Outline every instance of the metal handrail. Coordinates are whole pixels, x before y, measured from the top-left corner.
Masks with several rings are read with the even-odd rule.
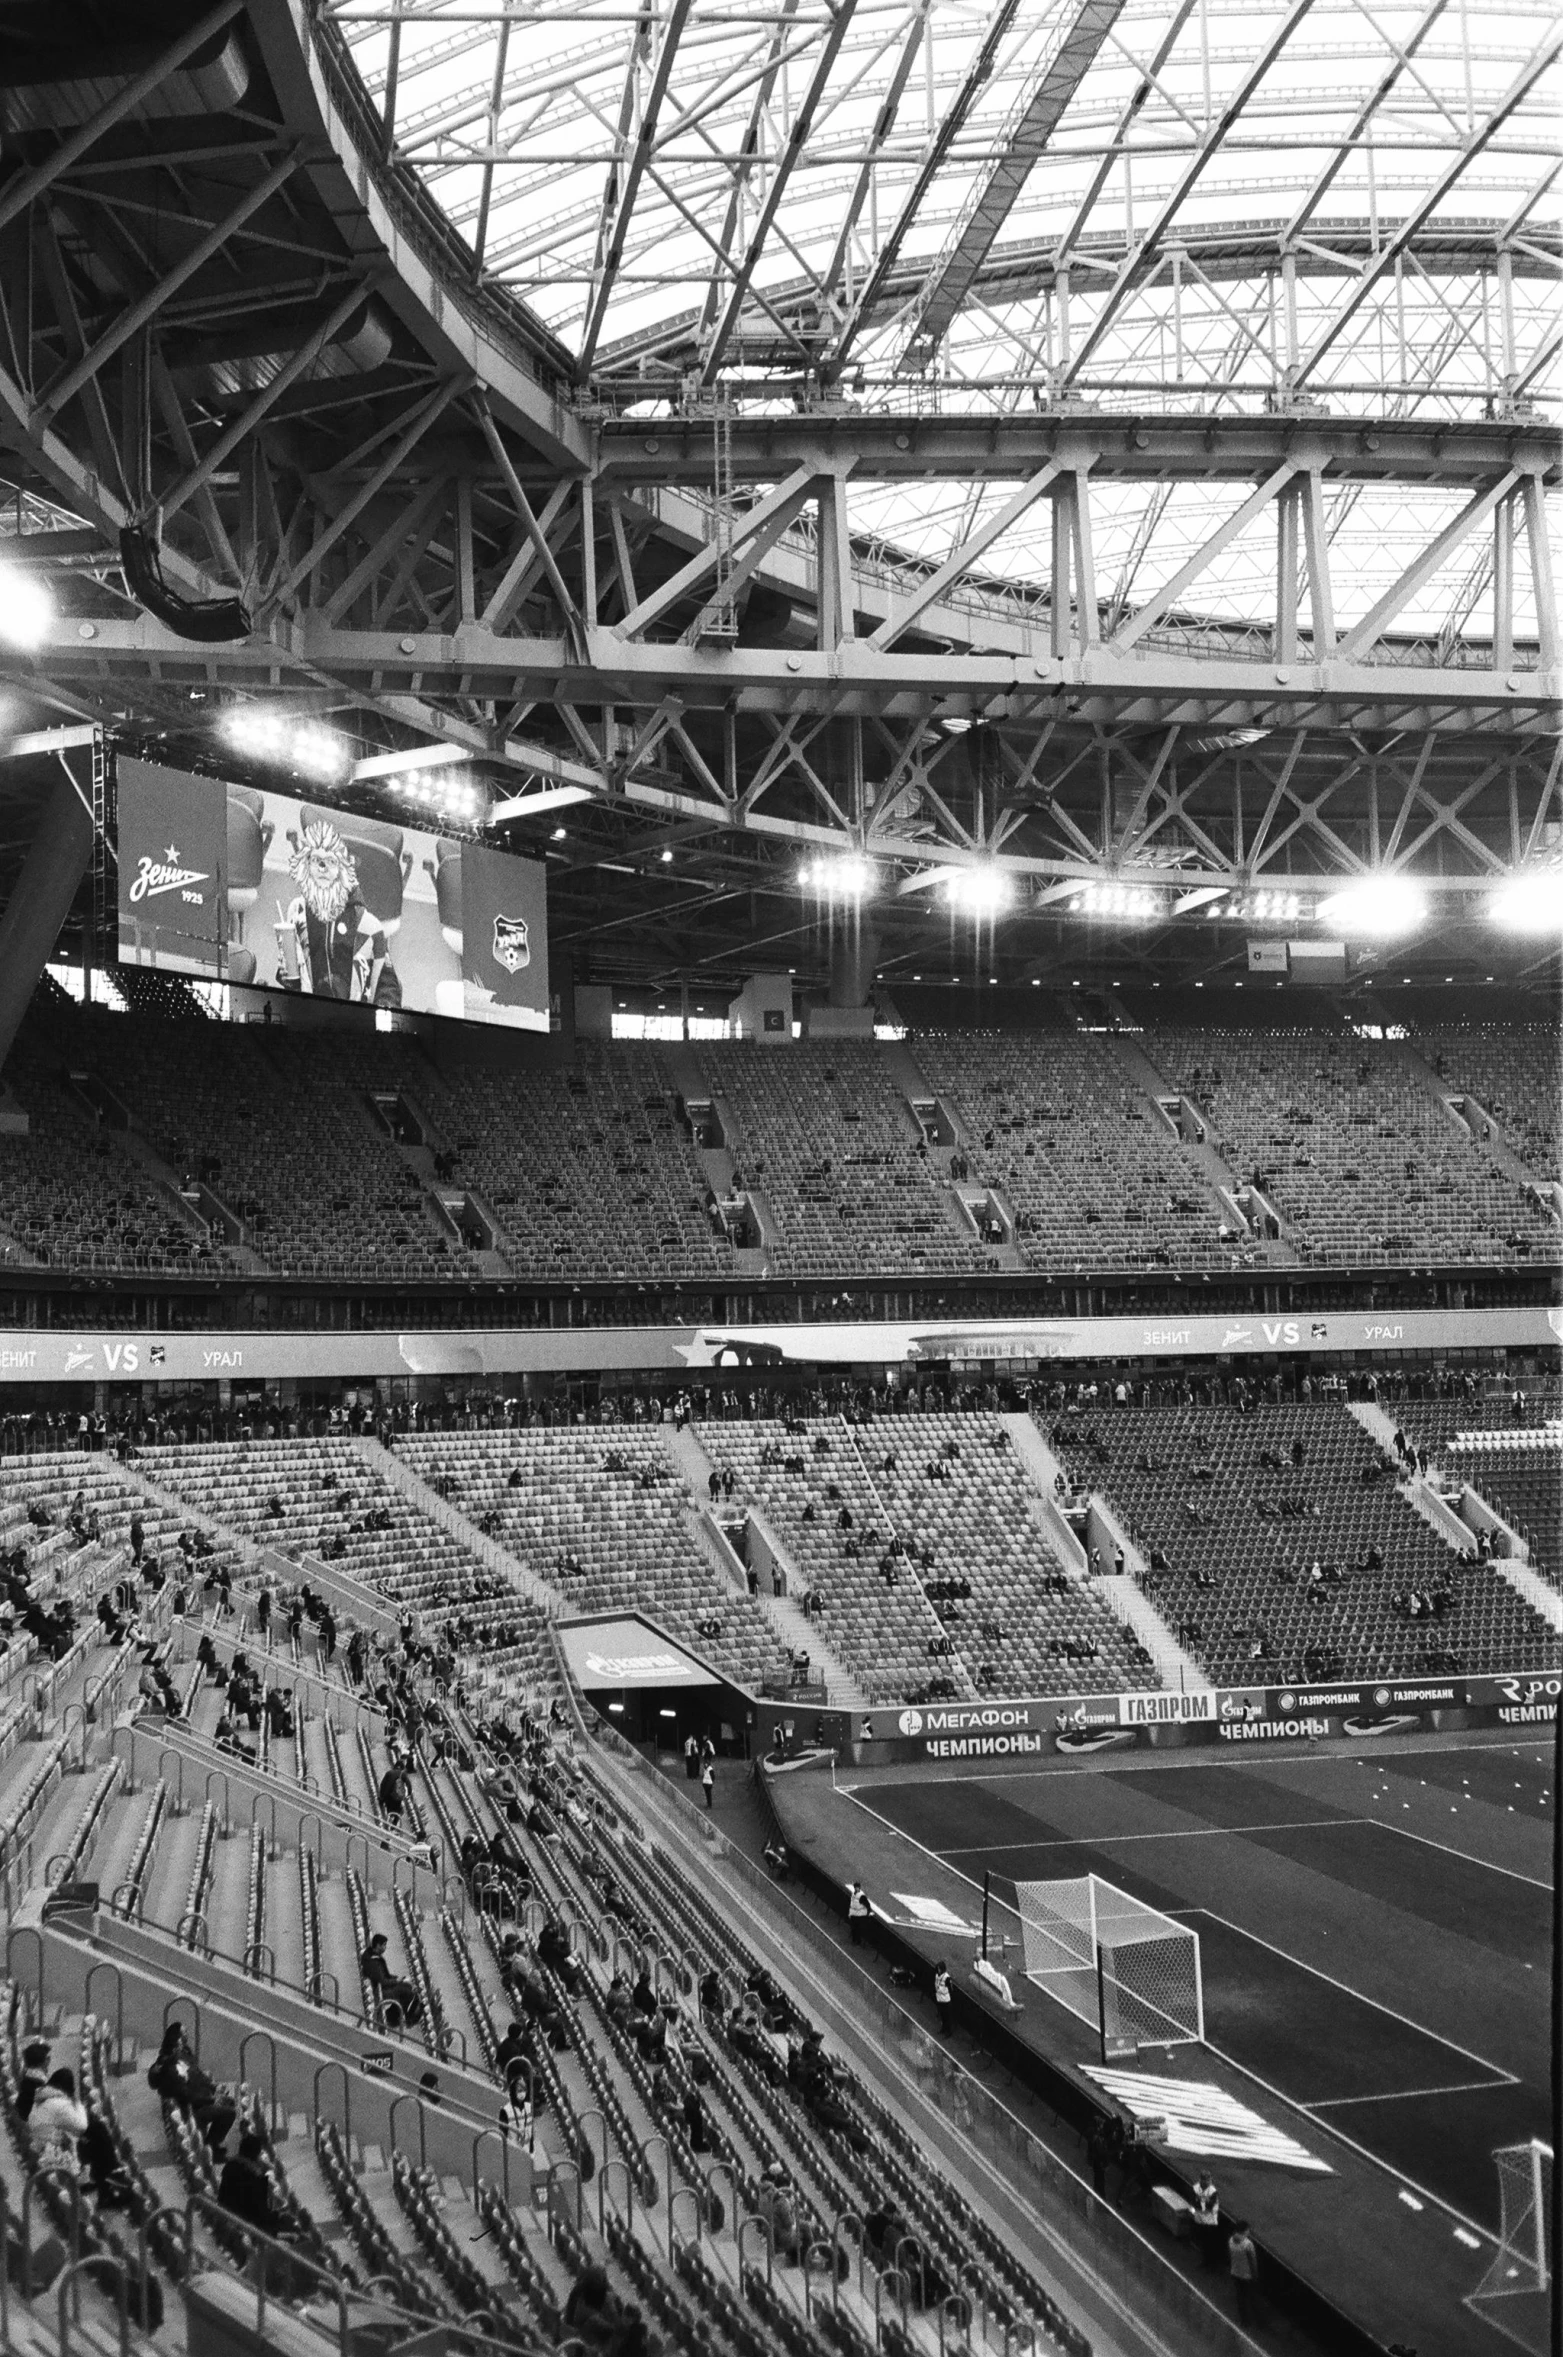
[[[113,1975],[115,1997],[115,2056],[112,2068],[113,2075],[120,2075],[125,2067],[124,2034],[124,1995],[123,1976],[119,1965],[111,1959],[99,1959],[90,1967],[84,1983],[83,2008],[86,2013],[93,2013],[92,1988],[98,1973],[106,1971]]]
[[[397,2113],[402,2105],[410,2102],[414,2104],[418,2130],[419,2166],[424,2169],[427,2165],[426,2109],[418,2094],[405,2090],[392,2099],[389,2115],[389,2131],[392,2147],[398,2147],[399,2139],[396,2124]]]
[[[769,2221],[758,2213],[750,2213],[739,2222],[736,2237],[738,2270],[741,2280],[745,2266],[745,2237],[753,2230],[758,2231],[762,2238],[766,2261],[766,2282],[769,2289],[774,2277],[774,2250],[772,2230]]]
[[[256,2038],[265,2038],[269,2051],[270,2100],[269,2107],[269,2130],[275,2134],[280,2116],[277,2088],[277,2051],[275,2038],[271,2032],[261,2025],[250,2029],[241,2040],[238,2055],[238,2072],[241,2083],[247,2080],[246,2056],[249,2044]]]
[[[130,2357],[128,2288],[131,2279],[128,2264],[110,2251],[104,2250],[90,2253],[74,2261],[63,2270],[58,2281],[56,2303],[60,2357],[69,2357],[71,2317],[80,2318],[79,2291],[80,2278],[86,2273],[109,2274],[114,2288],[118,2320],[119,2357]]]

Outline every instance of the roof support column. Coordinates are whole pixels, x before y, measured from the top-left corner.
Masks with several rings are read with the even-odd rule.
[[[54,947],[90,859],[93,839],[92,809],[61,755],[61,770],[41,817],[25,862],[0,923],[0,1068],[8,1055],[36,983]]]

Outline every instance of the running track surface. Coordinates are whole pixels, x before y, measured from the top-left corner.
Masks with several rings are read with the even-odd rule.
[[[1551,1929],[1551,1745],[1293,1756],[1289,1758],[859,1785],[856,1800],[978,1882],[991,1871],[996,1895],[1013,1899],[1013,1881],[1095,1873],[1192,1926],[1200,1934],[1207,2042],[1246,2072],[1482,2227],[1499,2228],[1494,2147],[1548,2134],[1547,2014]]]

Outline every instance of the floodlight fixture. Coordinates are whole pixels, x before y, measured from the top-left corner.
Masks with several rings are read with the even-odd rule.
[[[1322,900],[1316,913],[1328,931],[1340,938],[1392,939],[1409,935],[1419,928],[1427,916],[1427,897],[1421,887],[1407,877],[1381,874],[1368,876]]]
[[[1013,879],[1008,872],[996,864],[983,863],[978,865],[948,868],[944,873],[942,881],[945,898],[953,910],[978,920],[993,918],[1011,906],[1015,896]]]
[[[1563,932],[1563,867],[1527,870],[1510,878],[1486,901],[1485,912],[1490,924],[1502,931],[1525,935],[1557,935]]]
[[[46,582],[14,565],[0,562],[0,644],[28,653],[36,651],[47,637],[55,616],[54,598]]]
[[[803,889],[829,900],[856,904],[872,898],[878,882],[878,869],[873,861],[858,852],[817,856],[803,865],[799,872],[799,883]]]

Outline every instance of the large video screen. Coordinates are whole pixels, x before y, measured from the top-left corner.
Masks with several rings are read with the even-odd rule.
[[[541,865],[493,849],[273,793],[121,757],[118,778],[119,954],[122,962],[264,990],[547,1031],[549,1012],[545,871]]]

